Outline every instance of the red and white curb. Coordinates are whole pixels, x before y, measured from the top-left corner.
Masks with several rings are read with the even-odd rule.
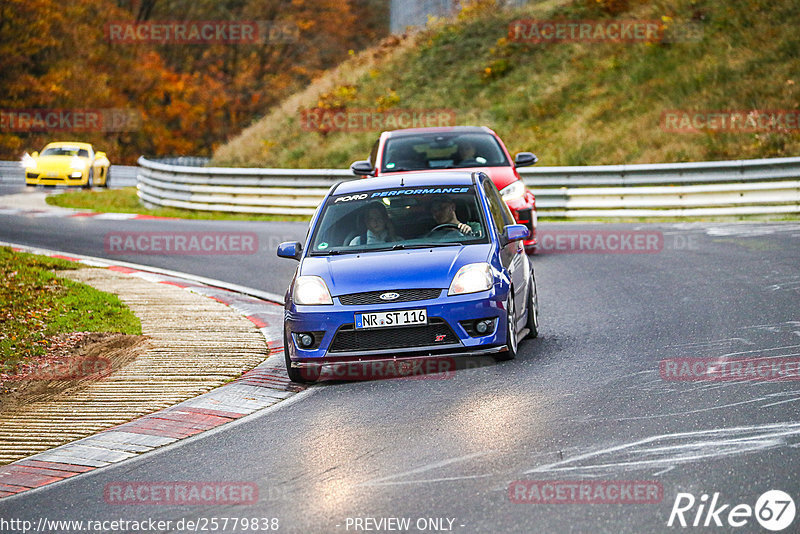
[[[265,298],[245,294],[246,288],[193,276],[97,258],[63,253],[32,247],[0,242],[0,246],[11,246],[14,250],[51,256],[118,271],[158,283],[174,285],[219,301],[240,312],[258,327],[267,341],[271,356],[261,364],[230,383],[176,405],[84,438],[0,467],[0,498],[17,494],[116,463],[220,426],[271,406],[305,389],[302,385],[290,382],[286,374],[282,352],[283,307],[264,299],[279,296],[254,290],[246,291]]]

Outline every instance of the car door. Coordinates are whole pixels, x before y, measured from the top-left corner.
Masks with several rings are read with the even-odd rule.
[[[512,281],[514,292],[514,304],[517,320],[524,316],[529,282],[529,265],[522,240],[508,243],[502,247],[500,254],[501,263],[508,273]],[[497,188],[491,179],[484,179],[483,184],[484,191],[490,208],[493,223],[499,235],[502,235],[506,225],[515,224],[513,217],[508,207],[502,199]]]

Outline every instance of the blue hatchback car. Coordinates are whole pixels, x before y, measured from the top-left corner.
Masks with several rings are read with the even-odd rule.
[[[410,174],[340,182],[332,187],[313,217],[305,243],[291,242],[279,244],[277,255],[300,262],[285,296],[284,345],[287,372],[294,382],[318,381],[323,367],[349,362],[392,362],[468,354],[491,354],[498,360],[514,359],[520,338],[538,336],[538,301],[534,271],[521,241],[529,235],[527,227],[517,224],[492,180],[484,172],[451,172]]]

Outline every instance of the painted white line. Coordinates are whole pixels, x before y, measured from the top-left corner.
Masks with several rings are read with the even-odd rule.
[[[761,408],[766,408],[775,406],[779,405],[793,402],[800,401],[800,397],[796,397],[796,398],[786,400],[773,403],[765,405],[762,405]]]
[[[385,481],[408,476],[444,467],[449,465],[492,454],[495,451],[483,451],[463,456],[440,461],[429,464],[404,472],[375,479],[359,484],[357,486],[364,486],[377,485]]]
[[[660,466],[667,467],[708,458],[716,458],[760,450],[782,445],[790,445],[782,438],[800,436],[800,423],[788,422],[784,423],[707,430],[659,435],[579,455],[557,462],[536,467],[525,472],[525,474],[547,472],[589,472],[626,470]],[[696,440],[691,442],[647,448],[646,446],[662,440],[676,440],[679,439]],[[605,455],[614,459],[607,463],[596,462],[585,465],[574,465],[580,462],[591,459],[598,460]],[[630,460],[619,460],[625,453],[629,454]]]
[[[491,473],[479,475],[469,475],[453,477],[446,477],[429,479],[413,480],[407,481],[373,482],[358,485],[361,486],[388,486],[401,485],[424,484],[433,483],[454,481],[493,477],[495,475]]]

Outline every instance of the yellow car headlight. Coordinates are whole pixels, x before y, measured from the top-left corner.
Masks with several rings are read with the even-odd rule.
[[[22,158],[21,163],[22,167],[28,170],[32,170],[36,168],[37,164],[36,159],[31,156],[27,153],[25,153]]]
[[[74,156],[71,161],[71,166],[70,164],[71,169],[76,170],[82,171],[86,168],[86,164],[80,157],[76,156]]]

